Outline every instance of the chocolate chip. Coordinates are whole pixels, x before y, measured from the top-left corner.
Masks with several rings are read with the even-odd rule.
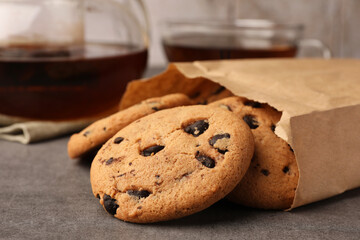
[[[276,127],[273,123],[271,126],[272,127],[270,127],[273,132],[275,131]]]
[[[165,146],[155,145],[156,146],[152,146],[145,149],[141,152],[141,155],[146,156],[144,157],[149,156],[155,155],[155,154],[163,149],[164,149]]]
[[[226,133],[224,134],[219,134],[214,136],[209,140],[209,144],[214,147],[214,146],[218,140],[225,138],[230,138],[230,134]],[[226,154],[224,153],[228,151],[229,150],[225,149],[215,148],[217,149],[219,153]]]
[[[215,161],[211,158],[205,155],[202,155],[198,152],[200,151],[197,151],[195,156],[197,160],[201,162],[204,166],[210,168],[214,168],[215,166]]]
[[[220,87],[215,91],[214,90],[213,95],[215,95],[219,94],[225,90],[225,87],[222,86]]]
[[[127,193],[128,194],[135,197],[140,198],[145,198],[149,196],[150,194],[150,192],[145,190],[128,190]]]
[[[132,162],[129,162],[129,166],[133,165],[132,164]]]
[[[262,169],[261,172],[263,175],[268,176],[269,175],[269,171],[265,169]]]
[[[261,103],[255,101],[249,100],[245,102],[244,101],[244,105],[249,106],[255,108],[259,108],[263,107],[261,105]]]
[[[219,107],[227,110],[232,112],[232,110],[230,106],[224,104],[220,104],[222,105],[219,105]]]
[[[156,107],[152,107],[152,110],[157,111],[160,109]]]
[[[124,139],[123,137],[118,137],[114,139],[114,143],[116,144],[120,144]]]
[[[90,131],[87,131],[83,133],[83,136],[86,137],[90,134]]]
[[[108,129],[105,127],[103,127],[103,131],[106,131]]]
[[[96,198],[100,199],[100,195],[98,194],[97,193]]]
[[[106,210],[109,214],[114,215],[116,214],[117,209],[119,206],[120,205],[116,204],[116,200],[111,198],[109,195],[105,194],[104,195],[103,199],[104,205],[104,206]]]
[[[208,129],[209,125],[209,123],[205,120],[199,120],[185,127],[184,130],[186,133],[191,134],[196,137],[197,137],[203,133]]]
[[[245,115],[243,118],[243,120],[247,123],[251,130],[252,129],[256,129],[259,125],[258,121],[251,115]]]
[[[287,166],[285,166],[282,171],[285,173],[288,173],[289,171],[289,167]]]
[[[226,134],[218,134],[214,136],[209,140],[209,144],[212,146],[214,146],[214,145],[217,141],[217,140],[225,138],[230,138],[230,134],[228,133],[224,133]]]
[[[106,161],[106,165],[107,165],[111,164],[114,160],[115,159],[111,158]]]
[[[155,178],[160,178],[160,175],[155,175]]]

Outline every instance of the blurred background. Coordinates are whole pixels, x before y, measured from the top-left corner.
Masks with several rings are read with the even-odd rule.
[[[168,63],[167,58],[174,62],[202,60],[292,57],[330,57],[329,48],[334,58],[360,58],[360,0],[180,0],[16,0],[0,0],[0,103],[0,114],[38,119],[71,119],[95,117],[106,115],[117,110],[119,101],[128,83],[135,79],[152,76],[164,70]],[[169,21],[164,25],[165,20],[183,21],[179,24]]]
[[[303,0],[299,1],[287,0],[190,0],[144,0],[149,16],[151,27],[151,44],[149,52],[149,67],[164,66],[167,62],[161,44],[159,27],[159,23],[165,19],[194,19],[198,18],[227,19],[245,18],[268,19],[278,22],[287,23],[300,23],[305,25],[304,38],[309,37],[318,39],[324,42],[331,50],[334,57],[339,57],[360,58],[360,33],[359,29],[360,19],[360,0]]]

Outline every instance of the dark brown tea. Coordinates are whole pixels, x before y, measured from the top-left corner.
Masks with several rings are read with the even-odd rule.
[[[256,40],[248,39],[237,39],[236,37],[226,36],[202,35],[193,35],[178,35],[164,40],[163,43],[164,49],[168,59],[172,62],[186,62],[198,60],[238,59],[255,58],[291,58],[296,56],[297,47],[286,44],[274,42],[260,42]]]
[[[32,57],[16,58],[21,52],[11,51],[11,56],[0,55],[0,113],[30,118],[55,120],[83,118],[101,114],[116,108],[128,82],[141,77],[146,67],[147,59],[147,49],[141,49],[131,46],[125,46],[101,44],[87,44],[81,52],[71,53],[64,51],[60,51],[53,53],[42,53],[34,51]]]

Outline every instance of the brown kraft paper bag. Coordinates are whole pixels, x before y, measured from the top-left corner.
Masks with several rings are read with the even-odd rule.
[[[314,59],[270,59],[268,60],[238,60],[210,61],[187,63],[171,63],[165,72],[149,79],[133,81],[129,84],[120,104],[121,109],[128,107],[150,97],[154,97],[177,92],[182,92],[190,96],[195,95],[197,90],[214,83],[218,83],[236,95],[241,96],[260,102],[267,103],[282,112],[281,121],[277,124],[275,133],[288,142],[294,150],[300,173],[298,185],[291,209],[333,196],[360,186],[360,60],[350,59],[334,59],[330,60]]]

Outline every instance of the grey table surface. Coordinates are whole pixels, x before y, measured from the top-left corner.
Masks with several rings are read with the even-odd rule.
[[[92,158],[87,158],[80,160],[72,160],[68,158],[66,148],[68,136],[44,142],[27,145],[0,140],[0,239],[154,239],[300,239],[360,239],[360,189],[356,189],[326,200],[301,207],[290,212],[276,211],[266,211],[247,208],[222,200],[211,207],[199,213],[180,219],[166,222],[151,224],[134,224],[121,221],[107,214],[92,193],[89,178],[89,171]]]
[[[150,224],[134,224],[121,221],[106,213],[92,193],[89,178],[89,171],[92,157],[79,160],[71,160],[67,155],[67,143],[69,136],[65,136],[53,140],[27,145],[0,140],[0,239],[138,239],[286,239],[360,239],[360,189],[356,189],[326,200],[301,207],[290,212],[258,210],[239,206],[223,200],[203,211],[181,219],[165,222]]]

